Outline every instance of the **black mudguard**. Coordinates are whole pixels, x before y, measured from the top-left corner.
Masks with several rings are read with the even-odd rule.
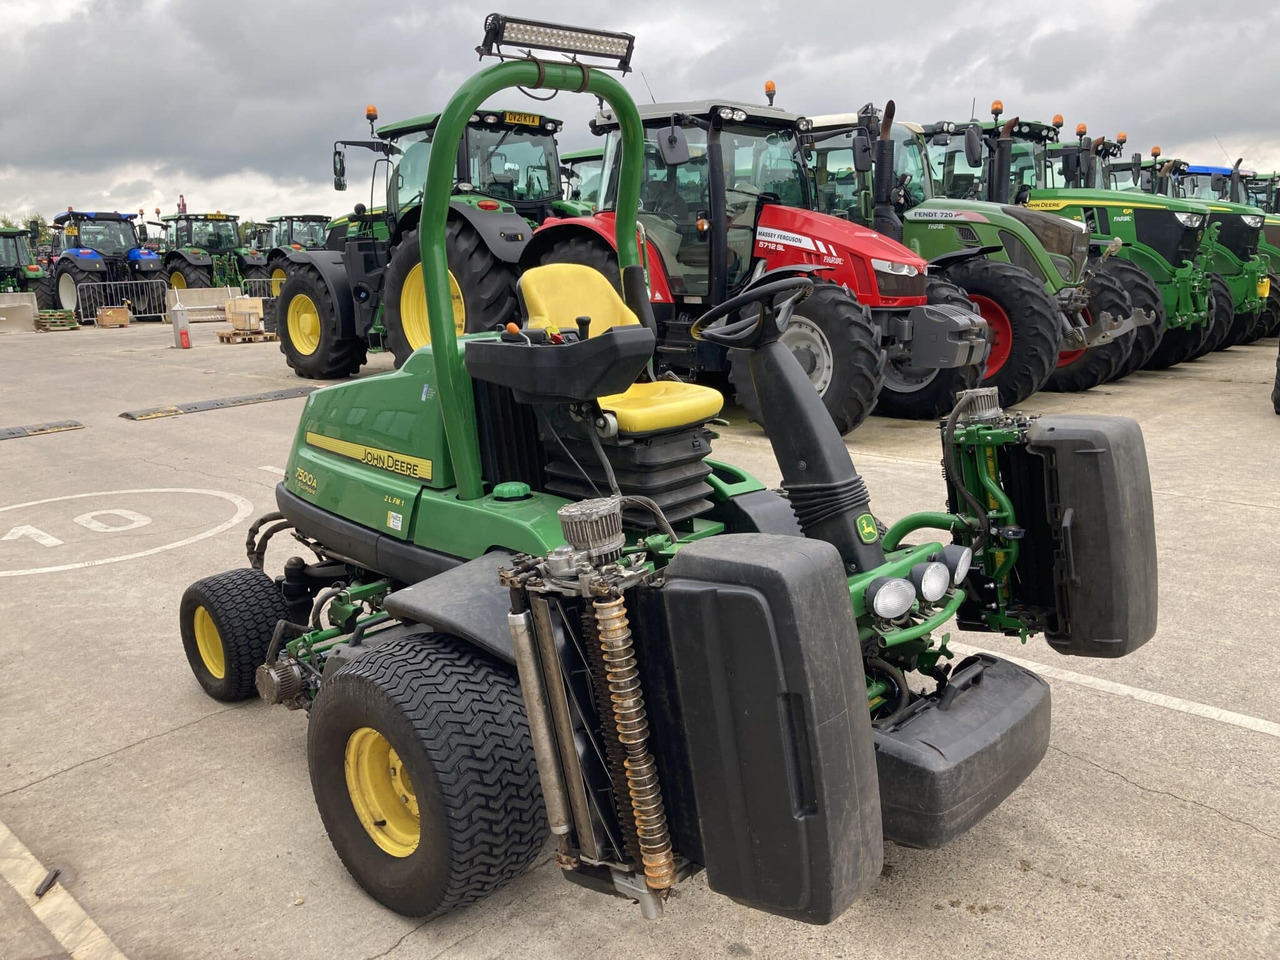
[[[459,216],[477,231],[487,246],[499,260],[509,263],[518,262],[534,230],[525,219],[520,215],[481,211],[469,205],[458,202],[450,202],[450,215]]]
[[[355,314],[351,288],[342,253],[328,250],[304,251],[289,251],[287,256],[291,264],[310,266],[318,272],[325,283],[336,308],[340,337],[347,338],[362,336],[363,332],[356,329]]]
[[[185,250],[180,249],[169,252],[166,258],[166,265],[176,259],[181,259],[194,266],[210,266],[213,261],[210,255],[203,253],[191,253]]]
[[[511,565],[514,555],[505,551],[494,551],[386,596],[383,608],[400,620],[424,625],[465,639],[505,662],[514,663],[508,621],[511,601],[510,591],[499,584],[498,567]]]
[[[942,254],[929,261],[926,269],[928,274],[936,276],[951,267],[963,262],[980,257],[985,257],[1003,250],[1003,246],[997,245],[983,246],[963,249]]]

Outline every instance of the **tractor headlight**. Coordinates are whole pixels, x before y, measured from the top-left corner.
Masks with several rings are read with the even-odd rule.
[[[733,112],[733,119],[738,122],[745,122],[747,119],[747,115],[746,111],[739,109],[735,109]]]
[[[1242,219],[1247,226],[1254,229],[1261,229],[1264,224],[1264,217],[1256,215],[1243,215]]]
[[[724,120],[732,120],[734,116],[734,112],[732,108],[726,107],[722,107],[717,111],[720,118]]]
[[[944,564],[950,573],[951,581],[955,586],[959,586],[966,578],[971,568],[973,556],[971,548],[957,544],[952,544],[945,547],[935,558]]]
[[[484,123],[489,124],[496,124],[498,121],[498,117],[493,114],[486,114],[483,118]]]
[[[1176,212],[1175,216],[1182,225],[1189,228],[1198,228],[1201,224],[1203,220],[1202,216],[1194,213]]]
[[[909,573],[913,586],[923,600],[929,603],[934,603],[943,597],[946,593],[951,581],[951,573],[945,564],[935,561],[931,561],[914,565]]]
[[[865,596],[868,605],[876,616],[882,619],[893,620],[905,615],[915,602],[917,594],[914,584],[909,580],[900,578],[880,577],[875,579],[868,585]]]
[[[920,271],[914,266],[910,264],[872,258],[871,263],[874,270],[878,272],[885,273],[897,276],[913,277],[918,275]]]
[[[809,132],[812,128],[812,122],[810,119],[801,117],[798,121],[797,125],[799,130],[802,132]]]

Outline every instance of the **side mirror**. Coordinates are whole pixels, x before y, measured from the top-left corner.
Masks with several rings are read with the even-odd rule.
[[[974,124],[966,127],[964,138],[964,148],[966,163],[973,168],[982,167],[984,156],[983,144],[980,128]]]
[[[683,128],[676,124],[673,117],[672,123],[666,128],[660,129],[657,133],[657,143],[660,156],[664,165],[671,166],[677,166],[688,162],[690,158],[689,146]]]
[[[1224,174],[1211,174],[1211,188],[1215,194],[1220,194],[1226,182],[1227,178]]]
[[[38,242],[40,237],[40,233],[41,221],[37,219],[33,219],[28,222],[28,231],[30,239],[33,243]]]
[[[860,173],[872,171],[874,165],[872,144],[871,139],[865,129],[859,129],[854,135],[852,147],[855,170]]]
[[[143,223],[138,225],[138,235],[141,242],[143,243],[147,242],[149,238],[146,224]]]
[[[335,149],[333,156],[334,189],[337,191],[346,191],[345,164],[345,157],[342,151]]]
[[[1030,201],[1031,189],[1029,185],[1024,183],[1018,187],[1014,200],[1014,204],[1020,206],[1024,206]]]

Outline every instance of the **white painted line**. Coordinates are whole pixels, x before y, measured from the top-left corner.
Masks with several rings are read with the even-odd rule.
[[[1280,723],[1242,714],[1164,694],[1066,670],[1062,668],[952,642],[948,648],[963,656],[978,653],[986,653],[1003,658],[1033,671],[1044,677],[1131,699],[1280,738]]]
[[[35,896],[34,890],[47,874],[47,870],[8,828],[0,821],[0,874],[74,960],[128,960],[125,956],[89,916],[65,888],[56,882],[39,900]]]
[[[253,506],[250,501],[238,495],[221,491],[193,488],[141,488],[135,489],[93,492],[57,497],[0,507],[0,513],[21,508],[62,501],[123,494],[142,494],[165,493],[193,494],[210,496],[228,501],[236,507],[235,516],[210,529],[184,539],[130,554],[53,566],[20,570],[0,570],[0,578],[39,574],[78,569],[140,558],[188,545],[214,536],[239,524],[253,512]]]
[[[283,477],[287,473],[283,469],[273,466],[261,466],[257,469]]]

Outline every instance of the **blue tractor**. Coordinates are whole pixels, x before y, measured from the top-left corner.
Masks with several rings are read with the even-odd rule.
[[[92,321],[102,308],[128,306],[134,318],[160,320],[164,313],[165,304],[161,257],[141,244],[147,240],[146,225],[134,226],[137,215],[114,212],[86,212],[70,209],[54,218],[54,225],[60,231],[61,241],[53,268],[57,304],[61,309],[73,310],[82,322]]]

